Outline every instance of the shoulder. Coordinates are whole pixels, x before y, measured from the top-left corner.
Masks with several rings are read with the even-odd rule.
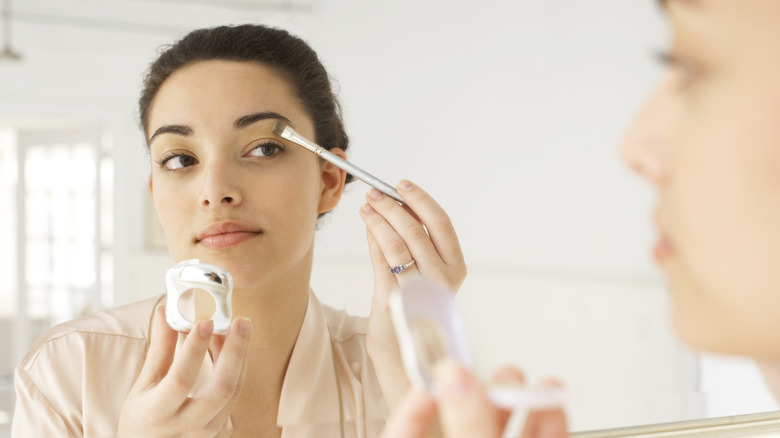
[[[16,431],[31,436],[58,436],[73,435],[69,431],[76,435],[111,436],[115,431],[121,406],[142,368],[146,354],[149,322],[158,299],[151,299],[100,312],[52,327],[39,338],[16,369],[15,384],[17,397],[14,425]]]
[[[73,354],[77,354],[90,344],[105,342],[116,344],[128,343],[133,344],[146,343],[151,315],[159,298],[153,298],[99,312],[54,326],[38,338],[20,364],[20,368],[28,370],[36,364],[48,350],[59,350],[62,345]]]

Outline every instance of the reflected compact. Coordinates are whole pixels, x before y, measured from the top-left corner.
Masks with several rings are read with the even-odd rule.
[[[166,288],[166,321],[175,330],[188,333],[197,321],[204,320],[212,320],[214,324],[214,334],[224,334],[229,330],[232,317],[232,301],[233,279],[227,271],[219,267],[201,262],[196,259],[183,261],[167,271],[165,276]]]

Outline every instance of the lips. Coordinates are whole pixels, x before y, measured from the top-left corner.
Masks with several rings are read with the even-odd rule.
[[[211,249],[222,249],[237,245],[247,240],[262,234],[262,230],[250,225],[231,221],[214,223],[209,225],[199,232],[195,242]]]
[[[659,263],[673,254],[673,246],[669,237],[660,223],[660,214],[656,213],[654,218],[656,227],[658,231],[658,238],[653,249],[653,258]]]
[[[660,235],[653,249],[653,256],[656,261],[660,262],[667,258],[672,254],[673,250],[672,246],[668,238],[664,235]]]

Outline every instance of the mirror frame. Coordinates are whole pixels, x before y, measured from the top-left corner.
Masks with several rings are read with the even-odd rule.
[[[634,438],[687,437],[777,437],[780,433],[780,411],[762,413],[677,422],[655,424],[644,426],[639,426],[572,433],[570,438],[603,438],[626,437]]]

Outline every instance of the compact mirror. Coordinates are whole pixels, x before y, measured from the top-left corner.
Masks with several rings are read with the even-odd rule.
[[[444,286],[423,278],[419,278],[405,284],[390,295],[390,310],[400,349],[403,363],[408,377],[413,385],[425,388],[433,394],[436,390],[431,372],[436,362],[447,357],[455,359],[468,369],[473,370],[474,364],[466,339],[464,325],[454,299],[454,293]],[[532,388],[519,384],[502,384],[487,387],[489,399],[498,406],[510,409],[541,410],[554,408],[563,405],[566,396],[563,388],[547,387]]]
[[[197,259],[183,261],[167,271],[165,276],[166,286],[166,321],[175,330],[186,333],[190,331],[195,322],[202,320],[212,320],[214,324],[214,334],[224,334],[229,330],[232,317],[232,297],[233,281],[231,276],[226,270],[210,264],[202,263]]]

